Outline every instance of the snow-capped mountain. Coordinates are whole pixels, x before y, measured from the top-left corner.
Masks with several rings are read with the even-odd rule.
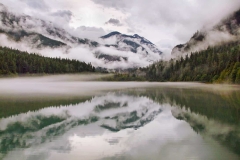
[[[4,5],[0,4],[0,45],[30,52],[28,53],[38,53],[48,57],[60,57],[79,60],[91,63],[96,67],[111,69],[125,69],[148,66],[150,64],[161,59],[162,53],[152,42],[136,34],[132,36],[119,33],[120,32],[113,32],[107,35],[100,37],[99,42],[71,35],[68,31],[54,24],[54,23],[26,15],[14,13],[7,9]]]
[[[139,58],[144,59],[148,62],[154,62],[160,59],[161,59],[162,52],[158,49],[156,45],[155,45],[151,42],[143,37],[140,36],[136,34],[132,35],[121,34],[120,32],[115,31],[110,33],[99,38],[99,43],[110,50],[116,50],[120,53],[122,52],[126,54],[116,54],[106,55],[104,52],[100,51],[95,53],[96,57],[102,59],[106,61],[123,61],[127,62],[129,58],[127,57],[131,54],[134,54],[139,56]]]
[[[115,48],[116,49],[120,51],[126,51],[136,53],[147,56],[150,55],[161,55],[162,53],[157,47],[156,45],[155,45],[151,42],[143,37],[142,37],[137,34],[131,35],[121,34],[120,32],[114,31],[116,32],[112,32],[104,36],[100,37],[102,43],[107,47]]]
[[[185,54],[188,54],[192,52],[203,50],[207,49],[210,46],[214,46],[219,45],[230,42],[235,41],[240,39],[240,10],[238,10],[228,17],[219,22],[218,24],[213,27],[209,29],[202,29],[194,34],[187,43],[178,45],[172,49],[172,56],[177,57],[179,57]]]
[[[65,46],[67,45],[73,47],[71,46],[81,45],[98,46],[97,42],[86,39],[82,39],[78,37],[73,36],[63,29],[55,26],[52,22],[47,22],[43,20],[31,17],[32,16],[24,15],[17,15],[11,12],[2,4],[0,4],[0,33],[4,34],[10,39],[18,42],[23,41],[27,41],[30,46],[31,44],[31,47],[51,47],[53,48]]]

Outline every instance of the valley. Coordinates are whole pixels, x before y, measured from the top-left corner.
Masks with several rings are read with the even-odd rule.
[[[0,160],[149,160],[240,160],[240,0],[193,0],[189,1],[165,0],[62,0],[0,0]]]

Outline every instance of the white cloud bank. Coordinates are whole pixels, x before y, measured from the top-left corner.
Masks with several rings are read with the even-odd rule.
[[[169,54],[173,46],[187,42],[195,32],[203,27],[208,28],[219,22],[222,18],[227,16],[236,10],[240,8],[240,0],[186,0],[182,1],[176,0],[153,0],[149,1],[143,0],[92,0],[42,0],[38,1],[24,0],[1,0],[1,3],[11,8],[11,11],[24,13],[31,16],[51,21],[56,25],[62,27],[75,36],[97,40],[98,37],[115,30],[125,33],[137,33],[155,43],[157,43],[161,50]],[[105,24],[111,19],[119,21],[121,25]]]
[[[49,47],[40,48],[35,48],[30,45],[29,46],[30,42],[26,41],[16,42],[9,39],[6,35],[2,34],[0,34],[0,46],[3,46],[11,48],[29,52],[30,53],[38,53],[43,56],[48,57],[59,57],[63,58],[74,59],[88,63],[90,63],[96,67],[100,67],[110,69],[126,69],[136,67],[144,67],[150,64],[151,64],[152,61],[148,60],[153,57],[151,55],[147,56],[143,55],[139,53],[135,53],[126,51],[119,51],[115,49],[103,46],[91,49],[88,47],[81,45],[72,47],[70,49],[66,47],[59,48],[55,48],[53,49]],[[109,56],[126,57],[127,61],[123,58],[118,61],[108,61],[105,59],[100,59],[96,58],[95,52],[99,52]],[[155,58],[161,59],[160,55],[156,57]]]

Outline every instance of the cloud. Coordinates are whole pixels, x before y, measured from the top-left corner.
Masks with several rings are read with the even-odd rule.
[[[103,28],[93,27],[81,26],[75,29],[69,30],[73,35],[83,38],[86,38],[97,41],[99,37],[100,37],[107,34],[107,33]]]
[[[240,37],[238,36],[233,35],[228,32],[219,31],[215,30],[210,30],[209,32],[208,30],[203,41],[199,41],[197,42],[193,39],[191,39],[188,43],[188,44],[190,47],[190,49],[186,52],[178,52],[178,50],[177,49],[173,49],[173,57],[176,57],[188,55],[193,52],[198,52],[202,50],[206,50],[209,46],[214,46],[223,44],[230,41],[234,41],[238,39]],[[195,45],[192,45],[193,44]]]
[[[110,24],[116,26],[122,26],[123,24],[122,25],[118,19],[110,18],[112,19],[110,19],[106,22],[104,23],[106,24]]]
[[[240,0],[181,0],[153,0],[149,1],[143,0],[92,0],[41,0],[37,1],[29,0],[1,0],[2,3],[11,8],[11,11],[24,13],[34,17],[53,22],[54,24],[63,28],[69,32],[87,38],[94,39],[94,40],[108,32],[117,30],[122,33],[134,32],[141,35],[154,43],[168,39],[173,40],[174,45],[181,44],[187,42],[194,33],[202,28],[210,28],[222,19],[230,14],[234,11],[240,8]],[[87,29],[83,30],[85,26]]]
[[[37,9],[43,11],[47,11],[49,9],[44,0],[39,0],[35,1],[31,0],[19,0],[25,3],[30,7],[34,9]]]
[[[59,10],[50,14],[52,16],[63,18],[67,21],[69,22],[71,19],[73,15],[73,13],[69,10]]]
[[[121,11],[125,13],[129,13],[130,15],[127,20],[127,22],[131,29],[136,30],[136,29],[140,30],[142,35],[153,42],[157,42],[164,39],[173,39],[177,43],[183,43],[187,41],[195,32],[203,27],[211,27],[222,19],[234,11],[240,8],[240,0],[187,0],[183,1],[175,0],[153,0],[149,1],[141,0],[131,0],[133,1],[123,0],[120,1],[116,0],[93,0],[94,2],[103,6],[106,8],[113,8]]]
[[[172,58],[171,55],[172,50],[175,46],[177,43],[174,39],[164,39],[160,40],[160,41],[156,43],[157,47],[164,53],[163,57],[164,59],[168,59]]]
[[[45,2],[44,0],[17,0],[19,1],[13,0],[1,0],[0,4],[1,3],[8,7],[12,12],[21,13],[25,13],[29,14],[33,12],[38,12],[38,14],[41,14],[47,12],[51,9],[51,6],[48,6]]]
[[[54,24],[49,22],[45,22],[41,20],[29,17],[22,17],[17,25],[12,25],[8,27],[11,31],[15,30],[17,32],[23,29],[27,31],[39,33],[45,36],[55,40],[62,41],[70,47],[57,48],[53,49],[48,47],[39,49],[36,43],[32,44],[34,37],[23,38],[18,42],[12,41],[4,35],[0,35],[0,45],[5,46],[24,51],[28,51],[30,53],[38,53],[44,56],[49,57],[60,57],[64,58],[75,59],[89,63],[90,62],[97,67],[101,67],[111,69],[116,69],[120,68],[124,69],[136,67],[144,67],[148,65],[153,61],[157,60],[161,58],[161,56],[150,51],[149,50],[147,55],[142,49],[138,48],[137,53],[133,53],[129,51],[119,51],[114,48],[105,47],[103,43],[103,46],[95,48],[92,48],[87,45],[82,45],[72,42],[75,42],[71,35],[74,35],[75,37],[95,39],[101,41],[97,38],[107,33],[101,28],[82,26],[75,29],[67,28],[69,26],[61,26],[70,32],[70,34],[60,29],[56,28]],[[58,10],[51,14],[56,20],[60,21],[62,17],[66,15],[69,19],[72,15],[72,12],[65,10]],[[112,57],[118,57],[121,59],[117,61],[109,61],[108,59],[100,58],[102,59],[97,58],[95,54],[97,51],[105,55]],[[64,17],[61,22],[65,22]],[[42,42],[38,41],[38,45]],[[121,45],[126,45],[124,44],[118,44]]]
[[[130,33],[134,33],[134,30],[130,29],[128,29],[127,32]]]
[[[96,67],[100,67],[110,69],[126,69],[136,67],[145,67],[151,64],[152,61],[161,59],[161,55],[153,54],[149,53],[147,56],[143,54],[142,55],[140,50],[138,53],[133,53],[129,51],[119,51],[114,48],[110,48],[108,47],[102,46],[95,48],[92,49],[84,45],[74,46],[70,49],[66,47],[58,48],[54,48],[54,49],[47,47],[40,49],[34,48],[34,44],[32,45],[30,40],[29,39],[25,39],[19,42],[16,42],[9,39],[6,35],[2,34],[0,34],[0,46],[4,46],[23,51],[26,51],[30,53],[37,53],[43,56],[48,57],[59,58],[59,57],[63,58],[74,59],[88,63],[92,63],[92,65]],[[103,59],[98,59],[94,53],[98,52],[111,56],[126,57],[127,61],[122,58],[120,61],[110,61]]]
[[[19,14],[24,14],[40,19],[51,22],[58,27],[60,27],[75,35],[84,36],[79,38],[87,38],[96,40],[97,38],[106,34],[112,31],[117,30],[121,32],[126,33],[129,28],[125,23],[123,23],[127,16],[127,14],[121,12],[114,9],[103,8],[101,5],[96,4],[90,0],[81,1],[71,0],[68,1],[64,0],[47,0],[49,1],[43,0],[40,1],[22,0],[17,1],[13,0],[1,0],[1,4],[2,2],[12,12]],[[120,24],[114,25],[105,25],[105,22],[112,18],[114,14],[114,18],[122,22],[120,27]],[[88,29],[83,29],[86,27]],[[21,8],[21,10],[18,9]]]

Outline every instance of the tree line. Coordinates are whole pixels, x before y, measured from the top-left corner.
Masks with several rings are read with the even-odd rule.
[[[28,52],[24,52],[6,47],[0,47],[0,75],[19,74],[37,74],[42,73],[51,74],[70,73],[89,72],[93,72],[95,71],[95,67],[94,67],[89,63],[81,62],[77,60],[64,59],[60,58],[52,58],[44,57],[40,55],[33,53],[35,54],[29,54]]]
[[[199,52],[191,53],[191,54],[176,60],[172,59],[168,62],[164,61],[161,61],[150,66],[146,68],[146,79],[152,81],[192,81],[211,82],[209,83],[215,82],[224,83],[222,82],[233,83],[240,83],[240,42],[233,42],[228,44],[212,47],[208,47],[208,49]]]

